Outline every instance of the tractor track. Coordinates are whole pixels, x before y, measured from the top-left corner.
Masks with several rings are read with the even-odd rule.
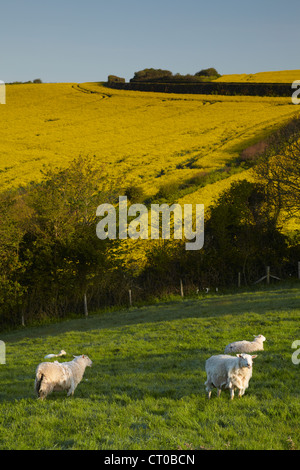
[[[112,95],[107,93],[100,92],[95,90],[90,90],[86,88],[79,84],[75,84],[77,85],[72,85],[72,88],[76,90],[77,91],[88,94],[92,94],[101,95],[101,96],[100,100],[105,99],[111,98]]]

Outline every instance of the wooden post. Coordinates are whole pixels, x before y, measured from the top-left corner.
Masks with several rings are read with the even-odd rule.
[[[180,290],[181,296],[183,299],[184,295],[183,286],[182,279],[180,279]]]
[[[129,289],[129,302],[130,308],[132,305],[132,300],[131,289]]]
[[[87,297],[85,292],[84,297],[84,312],[86,319],[88,316],[88,312],[87,301]]]
[[[240,289],[241,285],[241,272],[239,272],[238,275],[238,286]]]
[[[268,265],[266,269],[266,274],[267,284],[270,284],[270,268]]]
[[[298,261],[298,279],[300,279],[300,261]]]

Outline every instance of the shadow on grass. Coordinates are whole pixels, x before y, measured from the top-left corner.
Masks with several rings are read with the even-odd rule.
[[[37,406],[41,403],[71,403],[75,400],[87,400],[87,402],[96,402],[126,407],[130,403],[141,400],[164,399],[176,400],[185,399],[195,396],[200,399],[206,398],[206,394],[204,382],[206,381],[205,362],[210,355],[222,352],[217,350],[215,344],[211,347],[193,348],[185,348],[169,353],[145,353],[138,356],[125,356],[121,354],[114,357],[106,357],[94,363],[92,370],[87,370],[73,397],[67,397],[67,392],[55,392],[49,395],[45,401],[38,400],[34,391],[34,375],[31,370],[24,370],[21,377],[17,375],[17,366],[13,372],[14,380],[10,374],[3,380],[0,401],[3,404],[30,399],[31,406],[35,400]],[[267,391],[271,397],[275,393],[282,393],[284,398],[286,392],[283,381],[289,383],[294,380],[295,371],[289,358],[284,358],[278,349],[276,354],[272,351],[257,352],[258,356],[254,363],[253,374],[250,384],[250,390],[245,394],[259,396]],[[229,395],[227,390],[221,395],[229,400]]]
[[[299,289],[276,289],[213,296],[201,299],[187,299],[117,312],[91,316],[87,319],[69,320],[62,323],[30,328],[5,335],[4,340],[11,343],[21,341],[21,353],[11,358],[1,371],[0,402],[35,398],[34,389],[35,366],[41,361],[37,358],[35,365],[33,355],[38,355],[39,345],[26,344],[26,338],[40,338],[42,342],[48,337],[56,337],[68,332],[90,332],[94,330],[112,330],[124,327],[160,323],[165,324],[162,340],[157,336],[156,345],[160,352],[151,352],[147,334],[137,337],[128,350],[125,336],[119,346],[112,337],[112,343],[104,343],[107,348],[103,358],[99,354],[100,342],[93,343],[94,338],[90,339],[89,350],[97,352],[95,361],[91,371],[87,370],[83,379],[75,393],[75,398],[89,398],[94,396],[96,400],[114,401],[117,394],[135,400],[149,396],[179,399],[196,393],[205,394],[205,360],[213,354],[221,354],[226,344],[226,334],[220,326],[226,327],[226,315],[235,327],[240,327],[236,321],[243,315],[241,322],[247,321],[245,329],[253,319],[256,328],[258,323],[272,329],[275,335],[266,346],[266,351],[255,361],[254,374],[263,372],[263,365],[267,366],[268,372],[272,371],[275,381],[277,372],[291,366],[290,337],[286,336],[279,346],[276,342],[276,336],[280,331],[280,322],[286,321],[296,322],[299,317]],[[181,345],[176,343],[178,336],[178,330],[174,330],[174,335],[169,338],[164,332],[169,330],[167,322],[175,320],[186,320],[187,329],[191,319],[205,319],[198,327],[202,329],[200,345],[194,338],[198,326],[192,325],[192,330],[187,337],[183,337]],[[66,400],[66,393],[53,393],[47,400]],[[162,349],[164,338],[167,338],[166,347],[173,350],[164,352]],[[272,321],[264,314],[268,312],[272,312]],[[147,341],[147,349],[138,341]],[[116,332],[117,336],[123,334],[121,330]],[[280,314],[289,310],[289,315]],[[222,324],[215,324],[219,318]],[[265,332],[255,331],[256,335]],[[231,338],[235,340],[248,338]],[[296,335],[293,329],[291,336]]]
[[[60,400],[72,400],[78,398],[89,399],[94,396],[96,400],[105,400],[108,404],[117,400],[116,396],[125,396],[130,400],[137,400],[151,396],[155,398],[160,397],[167,397],[177,399],[190,395],[203,388],[204,376],[203,363],[207,356],[204,350],[197,349],[181,350],[177,353],[153,354],[145,354],[136,358],[132,356],[124,358],[124,356],[112,358],[107,357],[93,365],[93,370],[87,370],[73,397],[67,397],[67,392],[52,392],[44,402]],[[0,395],[0,403],[13,402],[23,399],[33,399],[39,402],[34,391],[34,375],[30,369],[23,371],[22,376],[18,375],[18,367],[13,367],[6,373],[7,377],[3,377],[2,389]]]
[[[96,329],[112,329],[127,326],[193,318],[220,318],[227,315],[238,315],[247,313],[264,314],[268,311],[273,310],[299,309],[299,303],[300,289],[278,289],[220,295],[191,299],[187,298],[179,301],[164,302],[142,307],[133,307],[129,309],[91,315],[90,317],[67,320],[49,325],[33,327],[4,334],[0,337],[5,341],[13,342],[25,337],[42,337],[60,335],[67,332],[76,331],[86,332]]]

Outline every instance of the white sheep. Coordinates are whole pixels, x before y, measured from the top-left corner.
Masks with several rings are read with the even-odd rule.
[[[36,368],[35,389],[36,393],[39,398],[42,399],[46,398],[52,391],[59,391],[66,390],[68,391],[67,396],[73,395],[76,388],[82,379],[87,366],[91,367],[92,363],[88,356],[82,355],[80,356],[74,356],[73,361],[60,363],[58,361],[52,362],[43,362]]]
[[[207,375],[207,381],[205,382],[207,394],[210,400],[212,388],[217,388],[217,396],[219,397],[222,389],[229,389],[231,401],[234,397],[234,392],[237,388],[239,391],[238,396],[241,397],[244,393],[249,384],[250,379],[252,376],[252,360],[257,357],[256,355],[252,356],[247,354],[237,354],[236,356],[222,355],[216,355],[212,356],[206,361],[205,368]]]
[[[228,344],[225,348],[224,352],[225,354],[232,353],[246,353],[246,354],[258,351],[264,350],[263,342],[267,339],[262,335],[257,335],[259,336],[254,336],[254,340],[252,341],[238,341]]]

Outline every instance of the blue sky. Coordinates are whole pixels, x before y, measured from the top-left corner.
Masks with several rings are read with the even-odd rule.
[[[106,0],[59,0],[10,0],[1,4],[0,12],[0,79],[6,82],[18,80],[23,81],[40,78],[45,82],[78,82],[106,80],[109,74],[119,75],[129,80],[136,71],[149,67],[169,69],[174,73],[195,73],[203,68],[214,67],[222,74],[239,73],[254,73],[262,71],[300,69],[299,49],[300,45],[300,0],[230,0],[224,1],[180,0]]]

